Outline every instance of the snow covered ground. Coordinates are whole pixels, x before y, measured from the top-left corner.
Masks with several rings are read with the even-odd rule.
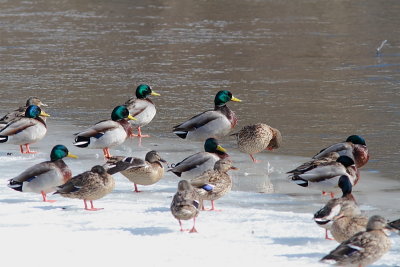
[[[1,145],[0,164],[1,175],[0,186],[0,236],[1,266],[160,266],[328,266],[317,261],[338,245],[335,241],[324,240],[324,231],[313,222],[312,215],[328,199],[313,191],[307,191],[286,181],[283,173],[305,159],[283,156],[276,153],[264,153],[256,157],[264,162],[255,166],[247,156],[241,154],[228,144],[230,153],[240,170],[232,173],[235,183],[234,190],[215,203],[220,212],[201,211],[196,224],[199,234],[180,233],[178,223],[171,215],[169,207],[179,179],[169,172],[158,184],[146,187],[140,186],[141,193],[132,193],[133,185],[119,173],[115,175],[116,189],[104,198],[94,202],[95,206],[105,208],[97,212],[84,211],[82,201],[62,198],[58,195],[49,195],[56,203],[43,203],[39,194],[16,192],[6,186],[7,181],[31,165],[48,159],[48,153],[53,145],[63,143],[75,154],[81,157],[77,160],[69,158],[65,160],[75,175],[103,162],[101,151],[80,149],[72,146],[72,132],[64,132],[60,132],[32,147],[41,152],[36,155],[20,155],[16,146]],[[149,149],[155,149],[170,162],[177,162],[200,148],[195,144],[181,144],[180,140],[154,139],[145,139],[139,148],[136,139],[130,140],[117,150],[111,149],[112,154],[134,155],[142,158]],[[378,200],[376,207],[372,198],[367,198],[360,184],[359,200],[368,214],[382,214],[393,220],[400,217],[398,210],[392,202],[398,202],[399,193],[387,191],[391,200],[389,204],[383,193],[375,195]],[[392,234],[393,248],[373,266],[400,266],[400,236]],[[393,188],[393,184],[381,180],[375,183]],[[373,180],[365,177],[372,174],[363,174],[361,185]],[[190,228],[193,221],[184,221],[184,227]],[[10,157],[5,152],[14,152]]]

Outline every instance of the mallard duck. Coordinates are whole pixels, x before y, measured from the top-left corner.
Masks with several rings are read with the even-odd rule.
[[[266,149],[271,150],[277,149],[281,146],[282,138],[280,131],[265,124],[261,123],[257,123],[257,124],[245,126],[238,133],[232,134],[236,137],[239,150],[244,153],[249,154],[254,163],[258,163],[259,161],[255,159],[253,155],[262,151]]]
[[[4,143],[6,142],[12,144],[19,145],[21,153],[36,153],[35,151],[31,151],[29,145],[36,142],[40,140],[46,135],[47,131],[47,127],[45,122],[40,116],[48,117],[49,115],[41,110],[37,105],[31,105],[26,109],[24,117],[18,117],[8,123],[5,127],[0,130],[0,143]],[[23,145],[25,146],[26,150],[23,149]]]
[[[189,232],[192,233],[198,232],[195,227],[196,218],[199,213],[199,203],[198,196],[191,185],[187,180],[181,180],[178,184],[178,189],[176,193],[173,198],[170,208],[172,214],[178,221],[180,226],[180,230],[184,231],[181,220],[188,220],[193,219],[193,226]]]
[[[215,210],[215,206],[214,201],[220,198],[226,194],[231,190],[232,186],[232,180],[230,176],[227,172],[230,170],[237,170],[237,168],[232,165],[232,161],[227,158],[216,161],[214,169],[205,172],[201,175],[189,181],[199,195],[201,202],[201,206],[204,211],[203,200],[210,200],[212,205],[211,210]]]
[[[142,127],[150,123],[156,114],[156,108],[152,100],[148,98],[149,95],[156,96],[161,96],[152,90],[151,86],[144,84],[140,84],[136,90],[136,97],[130,99],[124,103],[127,108],[132,116],[133,116],[138,120],[130,121],[130,122],[133,127],[137,128],[138,132],[138,137],[150,137],[147,135],[142,135],[141,131],[141,127]]]
[[[135,120],[135,118],[129,114],[128,109],[124,106],[118,106],[113,109],[111,116],[111,120],[104,120],[97,123],[93,126],[81,132],[75,134],[76,136],[74,145],[78,147],[84,148],[85,147],[93,149],[103,149],[103,152],[106,159],[111,157],[109,150],[110,147],[114,147],[122,144],[126,140],[127,136],[131,134],[132,130],[132,127],[126,119]]]
[[[342,192],[342,197],[330,199],[323,208],[318,211],[314,214],[314,220],[317,224],[319,226],[325,229],[325,239],[332,239],[328,237],[328,230],[330,230],[333,223],[333,219],[340,213],[341,205],[343,202],[348,201],[355,202],[354,196],[352,194],[352,185],[350,180],[347,175],[342,175],[339,179],[338,185]]]
[[[292,171],[289,173],[289,177],[292,181],[301,186],[306,187],[313,187],[318,188],[324,192],[330,192],[333,198],[335,191],[337,191],[338,187],[339,178],[343,175],[347,175],[350,179],[353,186],[356,185],[359,179],[359,173],[357,168],[355,167],[354,162],[350,157],[346,156],[340,156],[336,161],[332,161],[313,166],[300,172]]]
[[[323,262],[339,265],[352,266],[366,266],[372,264],[383,256],[391,248],[391,241],[384,231],[390,227],[384,218],[378,215],[370,217],[365,231],[361,231],[342,243],[327,255],[320,260]]]
[[[338,143],[330,146],[322,150],[312,158],[316,159],[324,157],[331,152],[336,152],[340,155],[345,155],[351,157],[355,163],[357,168],[361,168],[363,166],[368,162],[369,158],[369,154],[368,149],[366,145],[365,139],[360,136],[356,135],[352,135],[347,138],[345,142]]]
[[[11,121],[18,117],[24,117],[27,107],[31,105],[35,105],[39,107],[46,106],[48,106],[42,102],[38,97],[29,97],[26,102],[26,106],[22,106],[15,110],[8,113],[0,119],[0,128],[2,128]],[[45,121],[46,117],[41,118]],[[43,108],[42,111],[44,111]]]
[[[113,177],[100,165],[95,165],[97,166],[92,167],[90,171],[87,171],[73,177],[63,185],[58,186],[57,191],[53,194],[59,194],[64,197],[82,199],[84,202],[84,210],[95,211],[102,209],[103,208],[94,208],[93,201],[102,198],[113,190],[115,186],[115,182]],[[89,209],[86,201],[90,201],[91,206]]]
[[[189,119],[185,122],[173,127],[173,132],[182,139],[191,139],[204,140],[211,137],[216,138],[221,137],[226,135],[234,128],[237,123],[237,118],[234,112],[230,110],[226,103],[230,101],[241,102],[241,100],[234,97],[231,92],[224,90],[217,93],[214,100],[215,105],[214,110],[206,111]]]
[[[159,156],[158,152],[153,150],[147,153],[144,160],[137,158],[133,157],[129,157],[115,156],[110,158],[107,162],[107,164],[115,165],[115,167],[109,169],[107,173],[114,172],[119,172],[129,180],[134,183],[135,192],[140,192],[137,187],[137,184],[142,185],[151,185],[157,183],[164,175],[164,168],[162,164],[167,162]]]
[[[368,222],[368,218],[361,215],[361,211],[360,210],[354,201],[343,201],[340,205],[340,209],[339,214],[334,217],[330,232],[335,240],[340,243],[348,239],[357,233],[361,231],[365,231]]]
[[[50,161],[41,162],[27,169],[17,176],[9,180],[8,186],[16,191],[27,192],[42,193],[43,201],[48,202],[55,202],[52,200],[47,200],[46,194],[52,192],[56,191],[57,186],[62,185],[71,178],[72,174],[70,169],[63,160],[64,157],[78,158],[76,156],[70,153],[64,145],[55,145],[51,151],[50,156]]]
[[[198,176],[206,171],[214,168],[214,164],[220,159],[228,157],[228,155],[223,147],[219,145],[217,140],[213,138],[210,138],[205,141],[204,148],[205,152],[200,152],[190,156],[186,158],[180,162],[176,164],[170,169],[167,171],[171,171],[179,177],[183,176],[186,178],[192,178]]]

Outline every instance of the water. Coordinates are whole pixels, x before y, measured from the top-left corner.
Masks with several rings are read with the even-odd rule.
[[[202,111],[212,108],[214,95],[220,89],[228,89],[244,102],[228,104],[239,116],[238,128],[251,123],[264,122],[280,130],[284,139],[283,147],[272,156],[263,154],[267,161],[280,154],[281,173],[323,148],[352,134],[362,135],[366,140],[371,153],[371,160],[363,169],[371,175],[387,177],[393,182],[391,189],[398,193],[400,176],[398,171],[400,119],[399,63],[400,50],[399,43],[400,5],[399,1],[325,1],[309,0],[297,1],[225,1],[130,1],[126,0],[112,1],[14,1],[1,0],[0,5],[0,114],[24,103],[28,96],[36,95],[50,106],[45,110],[52,115],[49,134],[59,134],[58,128],[66,126],[71,133],[109,116],[112,109],[134,95],[134,90],[139,83],[149,83],[162,97],[152,97],[158,108],[157,117],[143,131],[152,135],[162,142],[176,142],[183,154],[201,148],[201,144],[181,142],[170,132],[173,126]],[[234,140],[227,138],[220,142],[233,149]],[[387,39],[378,56],[375,50]],[[47,147],[48,143],[44,140],[40,146]],[[50,140],[65,141],[54,136]],[[302,157],[297,162],[290,157]]]

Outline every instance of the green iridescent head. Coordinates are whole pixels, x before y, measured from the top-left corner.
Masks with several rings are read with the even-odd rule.
[[[160,96],[160,94],[156,93],[153,91],[152,90],[151,86],[150,86],[146,84],[141,84],[137,87],[136,92],[136,97],[139,99],[143,99],[148,98],[146,97],[150,95],[155,96]]]
[[[350,142],[354,144],[366,145],[365,139],[360,136],[356,135],[353,135],[349,136],[346,140],[346,142]]]
[[[352,192],[352,185],[348,176],[346,175],[342,175],[339,179],[338,185],[341,189],[343,194],[344,197]]]
[[[224,90],[222,90],[218,92],[215,97],[214,102],[216,106],[222,106],[226,104],[226,103],[230,101],[241,102],[241,100],[234,97],[230,91]]]
[[[223,147],[219,145],[217,140],[214,138],[208,138],[205,142],[204,146],[204,150],[207,152],[212,153],[225,154],[226,152],[226,151]]]
[[[51,151],[50,155],[51,161],[55,161],[61,159],[65,157],[77,158],[78,157],[74,155],[70,153],[69,154],[68,148],[63,145],[55,145]]]
[[[33,105],[29,105],[31,106],[28,106],[25,112],[25,117],[30,118],[38,118],[40,116],[44,116],[49,117],[49,115],[41,110],[39,106]]]
[[[137,120],[129,114],[129,110],[123,105],[121,105],[114,108],[111,114],[111,119],[114,121],[118,121],[126,118],[132,120]]]

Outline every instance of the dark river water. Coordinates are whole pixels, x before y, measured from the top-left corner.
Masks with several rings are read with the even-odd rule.
[[[139,83],[148,83],[162,96],[153,98],[158,108],[157,117],[142,131],[161,138],[177,138],[171,132],[172,126],[204,110],[212,108],[215,93],[223,88],[229,90],[244,102],[228,104],[239,117],[238,128],[251,123],[263,122],[281,130],[285,142],[277,154],[310,157],[323,147],[342,140],[352,134],[362,135],[366,140],[371,153],[371,160],[363,169],[372,172],[378,172],[391,179],[400,180],[399,164],[400,132],[400,0],[375,1],[315,0],[286,1],[226,0],[213,1],[199,0],[171,1],[87,0],[48,0],[36,1],[0,0],[0,110],[2,114],[24,103],[28,96],[36,95],[49,105],[46,110],[52,115],[51,120],[72,128],[86,126],[109,116],[111,109],[134,95],[134,90]],[[376,50],[384,40],[388,40],[377,55]]]

